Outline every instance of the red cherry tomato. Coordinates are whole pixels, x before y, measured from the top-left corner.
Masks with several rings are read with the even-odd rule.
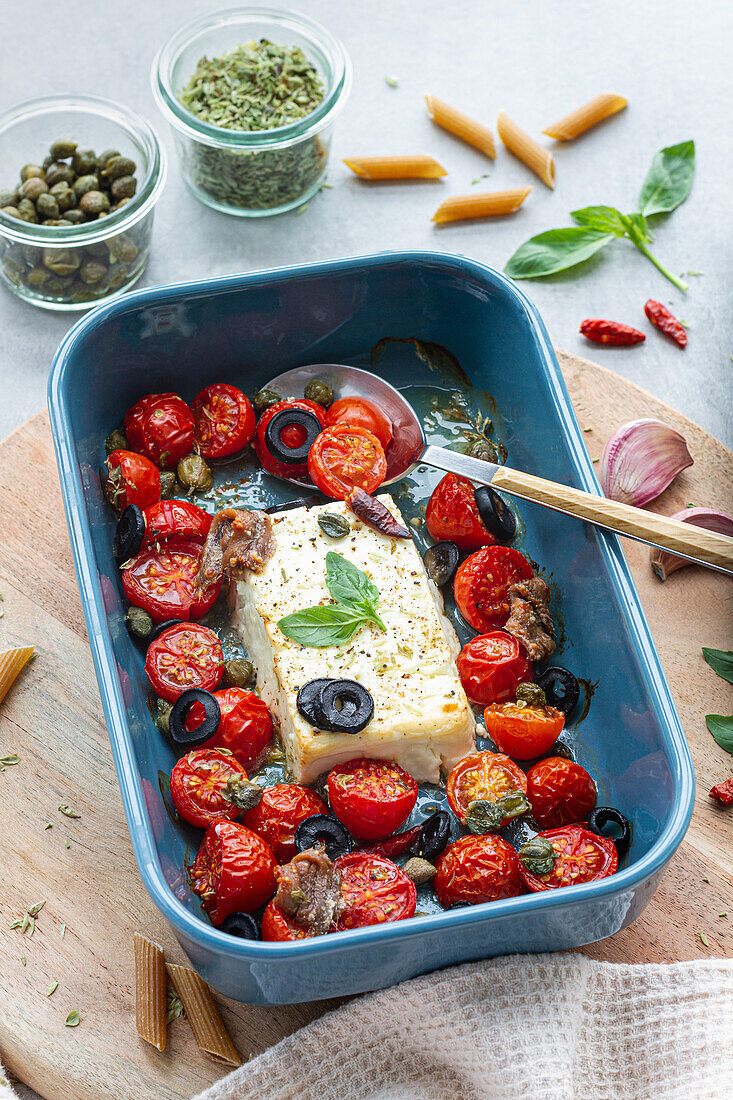
[[[379,840],[394,832],[408,817],[416,802],[418,790],[417,783],[402,768],[391,762],[361,758],[337,765],[328,774],[328,797],[335,815],[355,837],[365,840]]]
[[[520,861],[520,872],[528,889],[535,892],[580,884],[609,876],[615,873],[618,867],[618,855],[614,843],[605,837],[599,836],[578,825],[570,825],[565,827],[543,831],[537,835],[549,840],[555,850],[556,856],[552,869],[548,874],[540,875],[530,872]]]
[[[201,508],[187,501],[173,500],[162,500],[144,509],[145,529],[144,546],[155,546],[174,541],[205,540],[211,526],[212,516]]]
[[[447,847],[436,863],[437,872],[432,883],[439,903],[446,908],[457,903],[466,902],[472,905],[520,895],[525,892],[518,856],[514,848],[497,834],[463,836]]]
[[[120,513],[128,506],[133,504],[140,508],[144,509],[160,500],[160,473],[156,466],[145,457],[131,451],[117,450],[110,454],[106,461],[106,495],[111,506]]]
[[[458,567],[454,582],[454,597],[459,610],[467,622],[477,631],[485,633],[504,626],[510,614],[509,588],[520,581],[530,579],[534,573],[528,561],[516,549],[500,546],[489,546],[471,555]]]
[[[263,412],[257,424],[254,446],[258,459],[265,470],[280,477],[304,480],[308,479],[308,467],[306,462],[296,465],[285,464],[273,457],[268,448],[265,438],[265,431],[268,423],[277,412],[287,409],[299,409],[313,412],[318,418],[322,426],[325,426],[325,412],[322,406],[304,398],[302,399],[289,399],[278,402]],[[305,430],[299,426],[285,428],[280,438],[285,447],[301,446],[306,437]]]
[[[425,520],[428,531],[435,541],[451,540],[462,550],[476,550],[481,547],[496,544],[496,538],[488,530],[481,519],[474,497],[474,487],[469,479],[450,473],[441,480],[432,493],[426,509]]]
[[[483,800],[496,802],[511,790],[527,791],[527,779],[523,771],[505,755],[482,751],[469,755],[462,760],[451,770],[446,787],[447,797],[451,808],[461,822],[465,822],[469,804],[474,801]]]
[[[273,731],[272,721],[266,704],[254,693],[238,687],[231,687],[213,693],[221,710],[221,719],[217,732],[201,747],[210,748],[224,748],[230,751],[237,761],[250,773],[261,764],[272,739]],[[190,709],[186,723],[187,728],[193,729],[203,721],[204,715],[203,709],[197,702]]]
[[[511,635],[502,630],[473,638],[463,649],[457,659],[458,672],[463,686],[469,699],[476,704],[485,705],[513,699],[518,685],[532,679],[532,666],[519,642]]]
[[[266,907],[262,916],[261,932],[263,941],[287,942],[305,938],[312,938],[312,934],[300,926],[272,900]]]
[[[377,437],[385,451],[393,439],[393,430],[391,421],[387,415],[373,403],[363,398],[357,397],[345,397],[337,400],[326,410],[325,419],[326,427],[332,427],[338,424],[347,424],[353,427],[363,427]]]
[[[214,384],[202,390],[194,399],[191,408],[195,423],[194,436],[198,452],[206,458],[222,458],[242,450],[252,439],[255,429],[255,414],[251,403],[245,394],[234,386],[223,384]]]
[[[193,541],[182,541],[160,550],[144,549],[133,559],[131,565],[122,571],[122,582],[126,597],[132,605],[141,607],[151,615],[156,623],[171,618],[187,620],[201,618],[215,602],[221,587],[220,580],[200,592],[196,583],[201,561],[202,543]]]
[[[518,706],[513,702],[488,706],[483,714],[488,735],[498,746],[504,752],[519,760],[528,760],[541,755],[549,749],[557,740],[564,727],[565,719],[563,712],[549,706],[541,707]]]
[[[215,750],[198,748],[178,760],[170,775],[170,794],[176,810],[184,820],[197,827],[205,829],[216,821],[236,818],[241,811],[230,801],[224,798],[222,791],[229,782],[247,778],[247,773],[231,755]]]
[[[252,913],[271,898],[276,888],[275,873],[276,861],[268,846],[261,838],[239,823],[224,820],[211,825],[207,830],[195,859],[189,870],[189,880],[192,891],[200,896],[204,907],[214,925],[218,927],[231,912]]]
[[[325,430],[317,437],[310,450],[308,458],[308,472],[311,480],[326,495],[336,499],[345,499],[356,486],[371,494],[383,481],[388,469],[384,450],[378,438],[365,428],[355,427],[343,423]]]
[[[550,757],[536,763],[527,773],[527,796],[531,804],[534,818],[542,828],[557,828],[583,820],[596,805],[597,791],[594,780],[584,768],[573,761],[560,757]]]
[[[328,814],[328,806],[316,792],[293,783],[283,783],[265,789],[261,800],[255,808],[245,813],[242,818],[243,823],[267,842],[280,865],[289,862],[297,853],[295,842],[295,832],[300,823],[308,817],[318,814]]]
[[[161,468],[173,468],[182,457],[192,452],[194,439],[194,421],[190,408],[180,396],[174,393],[150,394],[136,403],[125,415],[124,428],[130,448],[145,455]]]
[[[353,852],[337,858],[334,865],[341,875],[342,909],[332,930],[338,931],[405,919],[413,916],[416,908],[416,886],[392,861],[381,856],[362,852]]]
[[[164,631],[148,647],[145,663],[145,671],[152,688],[160,697],[171,703],[175,702],[183,691],[195,688],[212,691],[218,686],[224,672],[224,662],[222,648],[217,636],[207,627],[194,623],[176,624]]]

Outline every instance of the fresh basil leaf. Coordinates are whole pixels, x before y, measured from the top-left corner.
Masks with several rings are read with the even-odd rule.
[[[709,731],[719,746],[732,755],[733,755],[733,716],[727,716],[711,714],[712,715],[706,715],[705,720]]]
[[[733,651],[724,651],[706,647],[702,647],[702,653],[705,660],[712,669],[721,677],[730,683],[733,683]]]
[[[645,216],[672,211],[686,199],[691,189],[695,164],[695,142],[690,140],[674,146],[666,147],[656,154],[641,190],[639,198],[639,212]]]
[[[339,603],[359,610],[384,628],[376,613],[376,608],[379,601],[379,590],[364,572],[335,551],[329,551],[326,556],[326,584],[332,597]]]
[[[317,647],[347,644],[359,628],[368,621],[368,617],[356,609],[337,605],[313,606],[294,613],[279,620],[277,626],[284,635],[302,645]]]
[[[599,206],[592,206],[571,212],[571,215],[580,225],[612,233],[617,236],[624,236],[627,228],[623,220],[624,216],[616,209],[609,206],[601,205]]]
[[[627,215],[622,215],[622,222],[626,228],[626,232],[631,236],[632,240],[635,231],[639,233],[643,240],[651,244],[653,239],[652,235],[649,231],[645,217],[641,214],[637,213],[632,213]]]
[[[581,226],[547,231],[532,238],[521,245],[508,262],[504,269],[505,273],[516,279],[535,278],[550,275],[581,263],[590,258],[596,252],[614,239],[615,234]]]

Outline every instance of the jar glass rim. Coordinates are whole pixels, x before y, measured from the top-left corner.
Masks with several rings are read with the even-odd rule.
[[[90,245],[106,239],[131,227],[148,214],[157,202],[164,185],[166,176],[166,157],[154,128],[140,115],[106,98],[88,95],[71,95],[59,94],[30,99],[14,105],[0,113],[0,137],[10,128],[34,117],[76,111],[105,118],[124,131],[133,142],[142,148],[147,160],[146,173],[136,194],[124,207],[102,218],[76,226],[46,226],[21,220],[0,214],[0,234],[16,242],[60,246]]]
[[[245,7],[228,9],[194,19],[183,25],[160,49],[154,60],[151,73],[152,88],[157,104],[172,126],[207,145],[223,148],[260,149],[284,148],[318,132],[330,123],[343,106],[351,86],[351,60],[341,41],[319,22],[296,12],[265,7]],[[243,24],[249,20],[273,23],[300,33],[325,55],[332,68],[330,85],[321,103],[303,118],[276,129],[251,131],[238,131],[216,126],[199,119],[180,102],[172,78],[173,69],[182,51],[204,33],[218,28]]]

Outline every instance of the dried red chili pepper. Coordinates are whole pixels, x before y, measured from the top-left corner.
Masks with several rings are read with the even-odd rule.
[[[640,343],[645,340],[645,334],[629,326],[608,320],[593,318],[589,318],[582,321],[580,325],[580,332],[589,340],[596,343],[620,346],[628,346]]]
[[[712,787],[708,795],[725,806],[733,804],[733,776],[725,781]]]
[[[410,532],[398,522],[386,506],[357,486],[349,494],[346,499],[349,509],[363,522],[378,532],[394,538],[411,538]]]
[[[687,333],[684,327],[664,305],[657,301],[650,299],[645,303],[644,310],[649,321],[662,332],[672,338],[681,349],[687,346]]]
[[[394,834],[374,844],[363,848],[362,850],[377,854],[393,860],[398,856],[404,853],[416,840],[422,830],[422,825],[417,825],[403,832]]]

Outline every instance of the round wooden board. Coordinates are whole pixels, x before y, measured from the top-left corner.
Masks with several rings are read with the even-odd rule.
[[[198,1051],[186,1020],[173,1022],[163,1055],[136,1038],[132,936],[137,929],[163,944],[170,960],[184,961],[182,951],[140,884],[129,841],[83,621],[57,479],[47,414],[38,414],[0,444],[0,590],[4,596],[0,649],[34,643],[38,656],[9,693],[0,715],[0,749],[20,754],[21,764],[0,773],[5,843],[0,919],[0,1050],[8,1068],[49,1100],[136,1100],[156,1096],[185,1100],[227,1072]],[[702,661],[701,646],[730,648],[733,587],[729,578],[695,567],[678,571],[663,585],[652,575],[645,546],[624,544],[692,750],[697,778],[695,811],[687,837],[641,919],[615,937],[583,949],[588,956],[605,960],[662,962],[733,954],[733,810],[723,811],[706,796],[710,786],[731,774],[731,759],[706,732],[705,713],[731,713],[731,688]],[[622,421],[645,416],[659,417],[685,434],[695,462],[652,507],[668,515],[690,502],[732,509],[733,457],[716,439],[639,388],[597,365],[559,352],[560,362],[592,457],[599,456],[604,440]],[[220,998],[224,1017],[243,1059],[248,1059],[334,1005],[328,1002],[271,1008],[251,1007]],[[46,899],[33,937],[8,926],[30,906]],[[65,1028],[65,1018],[74,1007],[82,1014],[79,1028]],[[64,802],[74,807],[81,819],[68,819],[57,810]],[[60,983],[51,998],[46,995],[52,981]]]

